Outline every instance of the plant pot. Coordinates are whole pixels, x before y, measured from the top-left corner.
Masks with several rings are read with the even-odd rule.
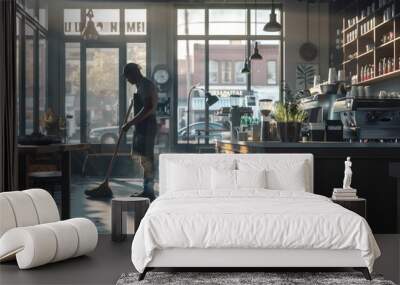
[[[296,122],[279,122],[277,123],[278,133],[281,141],[284,142],[299,142],[300,140],[300,135],[302,123]]]
[[[45,128],[47,136],[48,135],[56,136],[60,133],[59,132],[58,124],[47,124]]]

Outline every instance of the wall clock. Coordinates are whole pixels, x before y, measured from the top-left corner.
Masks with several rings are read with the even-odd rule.
[[[154,68],[152,78],[153,80],[156,84],[160,92],[165,92],[168,90],[171,81],[170,74],[166,65],[158,65]]]

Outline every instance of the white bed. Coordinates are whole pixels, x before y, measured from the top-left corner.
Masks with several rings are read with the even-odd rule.
[[[374,261],[381,254],[366,220],[356,214],[332,202],[328,198],[313,194],[313,157],[309,154],[258,154],[236,155],[212,154],[165,154],[160,156],[160,197],[154,201],[141,223],[132,244],[132,261],[137,270],[142,273],[141,279],[149,269],[157,267],[308,267],[349,267],[360,268],[368,279],[372,270]]]

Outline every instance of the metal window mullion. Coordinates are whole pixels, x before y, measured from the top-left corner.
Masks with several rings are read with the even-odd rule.
[[[251,9],[247,9],[247,24],[246,47],[246,51],[247,59],[251,58],[250,57],[251,45],[250,33],[251,35]],[[247,82],[246,87],[248,92],[252,91],[251,90],[251,72],[247,73]],[[251,70],[251,65],[250,60],[248,61],[250,70]]]
[[[26,135],[26,77],[26,56],[25,27],[26,29],[25,22],[25,18],[21,16],[20,21],[20,57],[19,64],[20,70],[19,68],[20,78],[20,89],[19,110],[20,112],[19,117],[19,121],[20,135],[22,136]]]
[[[280,9],[280,17],[282,25],[282,28],[280,34],[280,62],[279,66],[280,72],[280,76],[279,97],[279,101],[283,101],[283,90],[284,86],[282,86],[282,83],[285,81],[284,74],[284,34],[283,36],[284,31],[284,27],[283,22],[284,24],[283,14],[283,10],[281,6]]]
[[[80,47],[80,130],[80,134],[81,142],[87,142],[87,110],[86,77],[86,46],[84,42],[81,42]]]
[[[39,121],[40,97],[39,74],[40,70],[39,65],[39,37],[38,30],[34,28],[34,33],[33,46],[34,50],[33,52],[34,56],[33,61],[33,81],[34,79],[33,86],[34,90],[33,91],[33,129],[34,133],[39,132]]]
[[[119,120],[119,125],[122,126],[124,119],[124,117],[127,111],[127,105],[126,103],[127,99],[126,84],[125,80],[123,76],[121,76],[122,72],[127,61],[127,44],[123,45],[121,45],[119,49],[119,112],[118,110],[119,115],[118,122]]]
[[[209,38],[207,37],[205,43],[205,90],[209,91],[209,53],[210,55],[209,46]],[[209,144],[209,140],[208,136],[209,130],[209,107],[205,102],[205,107],[204,105],[205,111],[205,140],[204,142],[206,145]],[[210,35],[209,34],[209,9],[207,8],[205,12],[205,24],[206,24],[205,28],[205,32],[206,36]]]

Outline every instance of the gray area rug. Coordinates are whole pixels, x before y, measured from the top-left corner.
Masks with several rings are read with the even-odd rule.
[[[356,285],[360,284],[377,285],[396,285],[393,282],[386,280],[381,276],[373,275],[373,281],[366,280],[360,272],[319,272],[315,273],[311,272],[256,272],[148,272],[144,280],[138,282],[138,273],[132,273],[122,274],[115,285],[138,285],[155,284],[160,285],[167,284],[174,285],[197,284],[228,285],[239,285],[256,284],[279,285],[316,284],[333,285]]]

